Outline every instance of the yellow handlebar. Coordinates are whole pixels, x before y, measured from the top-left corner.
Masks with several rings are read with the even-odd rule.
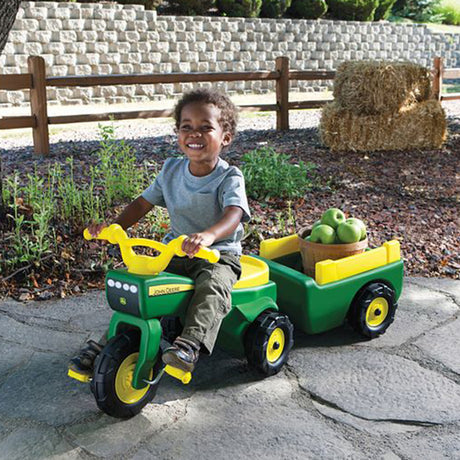
[[[168,265],[174,255],[183,257],[187,254],[182,250],[182,243],[188,236],[182,235],[166,244],[143,238],[130,238],[119,224],[113,224],[108,227],[103,228],[97,237],[93,237],[86,228],[83,234],[86,240],[96,239],[107,240],[111,243],[119,245],[124,263],[128,268],[128,272],[141,275],[156,274],[164,270]],[[219,251],[206,248],[201,248],[195,256],[201,258],[205,259],[212,263],[216,263],[220,257]],[[133,249],[134,246],[142,246],[151,248],[161,252],[157,257],[136,254]]]

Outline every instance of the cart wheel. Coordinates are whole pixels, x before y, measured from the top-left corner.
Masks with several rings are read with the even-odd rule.
[[[350,309],[349,322],[354,329],[361,334],[369,338],[374,338],[384,333],[393,321],[397,305],[395,301],[395,291],[387,285],[381,282],[376,282],[368,285],[353,301]]]
[[[95,397],[98,407],[108,415],[119,418],[129,418],[139,413],[145,405],[151,401],[156,393],[158,385],[149,385],[141,389],[134,389],[131,384],[139,353],[139,333],[135,330],[130,330],[113,337],[103,349],[96,359],[94,373],[91,383],[91,389]],[[150,374],[149,380],[153,380],[153,375],[157,374],[161,365],[161,359],[158,358],[155,365]]]
[[[278,373],[282,367],[287,361],[289,352],[293,345],[293,326],[288,317],[277,312],[269,311],[263,311],[249,327],[245,335],[245,351],[249,364],[255,367],[268,376]]]

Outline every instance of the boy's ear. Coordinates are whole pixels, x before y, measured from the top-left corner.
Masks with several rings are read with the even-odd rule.
[[[233,137],[230,132],[225,132],[223,136],[222,142],[222,146],[228,146],[231,142],[233,138]]]

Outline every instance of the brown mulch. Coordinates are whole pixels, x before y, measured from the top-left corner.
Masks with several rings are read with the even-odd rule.
[[[367,225],[370,246],[375,247],[392,238],[400,240],[407,275],[415,276],[460,278],[460,250],[458,176],[460,161],[460,118],[450,117],[449,122],[449,140],[441,150],[404,152],[332,153],[320,144],[316,128],[300,129],[282,133],[271,130],[244,129],[225,157],[230,162],[239,166],[242,154],[259,146],[268,144],[278,151],[290,154],[293,160],[311,161],[317,165],[314,187],[301,199],[289,201],[284,199],[249,200],[254,217],[243,242],[244,253],[256,252],[261,238],[280,237],[313,223],[328,207],[340,207],[346,214],[363,219]],[[81,228],[73,228],[62,223],[56,223],[58,252],[37,265],[0,278],[0,296],[10,296],[23,300],[62,297],[95,288],[102,288],[104,273],[110,258],[120,267],[117,251],[110,247],[85,242],[81,236]],[[49,159],[32,159],[30,147],[1,151],[5,176],[18,169],[22,178],[35,168],[45,171],[49,162],[60,161],[64,164],[66,156],[74,156],[76,177],[83,181],[87,178],[88,167],[97,157],[91,153],[97,149],[98,142],[85,141],[54,144]],[[140,163],[146,159],[161,162],[176,150],[169,136],[133,139],[128,142],[136,149]],[[0,254],[5,255],[9,244],[7,224],[4,220],[0,230]],[[144,227],[140,225],[135,231],[136,235],[147,235]],[[295,229],[287,216],[290,208],[295,220]]]

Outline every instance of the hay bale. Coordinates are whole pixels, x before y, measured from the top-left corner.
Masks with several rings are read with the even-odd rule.
[[[346,61],[338,67],[334,83],[334,99],[342,108],[351,111],[357,115],[372,115],[395,112],[403,107],[414,103],[429,100],[431,92],[431,85],[430,72],[425,68],[412,62],[368,61]]]
[[[402,109],[398,112],[390,114],[368,115],[362,116],[356,115],[349,111],[345,110],[336,102],[330,103],[324,106],[320,123],[320,132],[323,143],[334,151],[366,151],[389,150],[434,149],[440,148],[446,137],[446,117],[440,103],[434,100],[429,100]]]

